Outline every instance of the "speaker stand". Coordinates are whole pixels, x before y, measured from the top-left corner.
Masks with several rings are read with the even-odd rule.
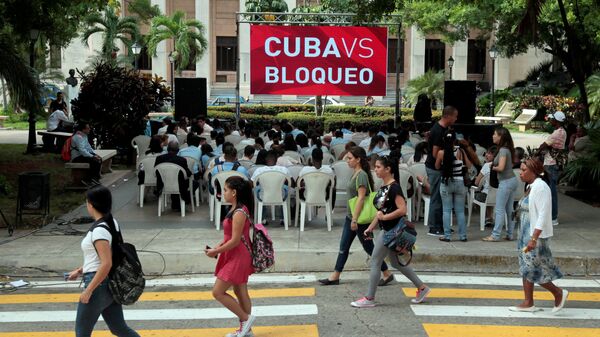
[[[12,236],[14,231],[14,229],[13,227],[8,221],[1,209],[0,210],[0,215],[5,223],[8,229],[8,232],[9,236]]]

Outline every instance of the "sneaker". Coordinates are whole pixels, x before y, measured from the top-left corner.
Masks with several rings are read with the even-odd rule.
[[[240,335],[240,329],[239,329],[235,331],[236,332],[226,334],[225,337],[255,337],[251,329],[248,333],[247,332],[245,336]]]
[[[368,299],[367,297],[363,297],[356,301],[352,302],[351,301],[351,306],[358,308],[371,308],[376,306],[374,300],[375,299]]]
[[[554,219],[553,221],[552,219],[552,225],[554,226],[558,226],[559,224],[558,219]]]
[[[438,230],[434,231],[429,231],[427,234],[427,235],[436,237],[440,237],[444,236],[443,232]]]
[[[256,318],[257,317],[253,315],[249,315],[247,321],[241,322],[240,330],[238,333],[238,337],[245,337],[248,332],[250,331],[253,324]]]
[[[426,298],[429,293],[430,293],[431,289],[432,288],[426,287],[423,289],[417,289],[416,296],[414,299],[411,299],[411,303],[416,304],[422,303]]]

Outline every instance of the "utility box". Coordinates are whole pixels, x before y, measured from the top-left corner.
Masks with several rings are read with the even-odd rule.
[[[22,215],[40,215],[44,216],[44,223],[46,218],[49,214],[50,206],[49,200],[50,196],[50,177],[49,173],[43,172],[23,172],[18,175],[18,187],[16,224],[17,226],[22,223]]]

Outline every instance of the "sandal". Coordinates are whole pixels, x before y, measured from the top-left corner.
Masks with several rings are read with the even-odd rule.
[[[490,235],[491,236],[489,236],[482,238],[482,241],[489,242],[500,242],[500,240],[495,238],[494,237]]]

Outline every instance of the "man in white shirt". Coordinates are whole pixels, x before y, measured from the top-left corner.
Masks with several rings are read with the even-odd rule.
[[[271,150],[267,152],[266,159],[267,166],[260,167],[255,170],[251,178],[252,182],[256,185],[258,176],[263,173],[268,172],[280,172],[288,176],[290,176],[289,170],[283,166],[276,165],[277,159],[277,154],[275,150]],[[257,198],[262,201],[262,190],[260,184],[255,188]],[[283,199],[285,200],[288,196],[288,192],[289,188],[287,185],[283,185],[282,188]]]
[[[369,137],[366,138],[359,143],[359,146],[365,148],[363,149],[368,149],[371,142],[371,138],[377,134],[378,133],[378,129],[375,127],[371,127],[368,132]]]
[[[329,165],[322,165],[323,159],[323,152],[320,148],[315,148],[312,152],[311,157],[313,166],[305,166],[299,173],[299,178],[309,173],[320,172],[335,176],[335,174]],[[304,186],[298,186],[299,190],[299,197],[303,199]],[[335,205],[335,192],[333,194],[332,205]],[[335,190],[336,184],[336,180],[334,180],[334,184],[333,189]],[[327,199],[330,197],[327,195]]]
[[[170,117],[165,117],[162,121],[162,127],[157,131],[157,135],[162,135],[166,133],[169,126],[170,124],[171,126],[172,121]]]

